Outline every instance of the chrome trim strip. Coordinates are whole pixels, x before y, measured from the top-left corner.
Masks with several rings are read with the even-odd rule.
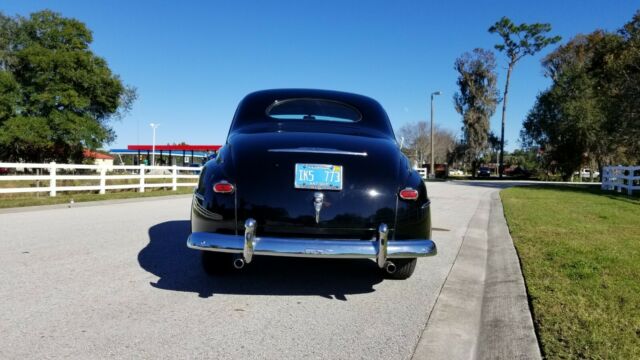
[[[197,212],[204,217],[212,220],[219,221],[223,220],[223,216],[219,214],[212,212],[208,210],[200,204],[197,198],[195,199],[193,209]]]
[[[378,259],[378,240],[356,240],[288,238],[266,237],[253,237],[253,255],[283,256],[294,257],[325,258],[369,258]],[[242,254],[244,250],[244,236],[202,232],[193,232],[187,240],[187,246],[193,249]],[[428,239],[412,239],[406,240],[387,241],[387,259],[400,258],[410,258],[432,256],[437,253],[437,248],[434,242]]]
[[[306,148],[302,147],[300,148],[292,148],[270,149],[267,151],[271,152],[275,152],[298,153],[310,153],[329,154],[340,155],[361,156],[365,157],[368,155],[367,152],[362,152],[344,151],[335,149],[317,148]]]
[[[381,269],[385,267],[387,261],[388,247],[388,228],[386,224],[382,223],[378,229],[378,250],[376,258],[378,265]]]

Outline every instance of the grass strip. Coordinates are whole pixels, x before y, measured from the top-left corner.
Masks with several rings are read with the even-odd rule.
[[[550,186],[510,188],[501,192],[505,215],[520,258],[534,317],[534,321],[545,358],[640,359],[640,199],[591,188]]]
[[[25,194],[11,194],[11,197],[8,196],[0,197],[0,208],[6,208],[45,205],[62,204],[73,202],[81,202],[118,199],[141,198],[173,195],[188,194],[193,193],[193,187],[179,187],[176,191],[161,189],[146,189],[144,193],[133,190],[127,191],[108,192],[102,195],[95,192],[59,193],[54,197],[48,196],[48,193],[42,193],[37,195],[33,193]]]

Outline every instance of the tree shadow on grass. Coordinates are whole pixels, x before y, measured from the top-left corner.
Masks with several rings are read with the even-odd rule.
[[[193,292],[204,298],[217,294],[274,295],[305,295],[320,296],[331,299],[346,300],[346,295],[374,292],[373,286],[384,279],[374,261],[367,260],[348,260],[304,259],[258,256],[240,272],[224,276],[209,276],[202,270],[199,251],[186,248],[186,240],[190,232],[190,221],[168,221],[152,226],[149,230],[149,244],[138,253],[138,262],[143,269],[159,277],[158,281],[150,285],[156,288],[173,291]]]
[[[500,181],[484,180],[480,179],[482,180],[472,181],[471,180],[465,181],[453,180],[449,182],[450,184],[464,186],[469,186],[486,188],[490,188],[503,189],[519,185],[519,183],[510,182],[506,181]]]
[[[605,190],[601,190],[600,184],[595,183],[576,183],[558,184],[539,182],[509,182],[508,180],[498,181],[483,181],[451,181],[450,183],[454,185],[468,186],[488,188],[505,189],[513,187],[525,187],[529,189],[550,190],[555,190],[565,192],[571,192],[585,194],[590,194],[607,197],[608,198],[634,204],[640,204],[640,195],[637,191],[635,195],[628,195],[624,192],[620,192]]]
[[[619,193],[615,191],[602,190],[598,184],[567,184],[567,185],[551,184],[547,185],[541,184],[540,184],[526,186],[530,189],[545,190],[553,190],[567,193],[586,194],[590,194],[605,197],[611,199],[633,204],[640,205],[640,195],[635,194],[633,195],[628,195],[625,193]]]

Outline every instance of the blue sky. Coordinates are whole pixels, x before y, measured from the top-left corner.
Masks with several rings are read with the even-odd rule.
[[[504,14],[516,22],[550,22],[555,34],[561,35],[564,42],[576,34],[590,32],[598,28],[616,31],[640,8],[640,1],[607,0],[553,1],[381,1],[204,1],[200,2],[136,1],[54,1],[4,0],[0,8],[6,15],[27,15],[31,12],[47,8],[82,21],[94,32],[93,48],[125,82],[138,88],[139,98],[130,114],[114,125],[118,138],[109,148],[122,148],[134,143],[151,144],[150,122],[160,123],[156,142],[160,144],[184,141],[191,144],[222,144],[237,104],[249,92],[260,89],[290,87],[331,89],[360,93],[377,99],[386,109],[396,130],[408,122],[428,120],[428,95],[437,89],[444,93],[435,102],[437,123],[460,134],[461,121],[453,106],[452,96],[456,90],[456,74],[452,67],[456,57],[477,47],[491,48],[500,40],[486,29]],[[541,75],[540,58],[551,49],[547,49],[542,54],[521,60],[513,75],[507,114],[506,136],[508,150],[517,147],[522,120],[534,103],[536,94],[548,86],[550,82]],[[503,88],[506,74],[504,56],[497,54],[499,61],[499,85]],[[492,130],[500,133],[499,107],[491,121]]]

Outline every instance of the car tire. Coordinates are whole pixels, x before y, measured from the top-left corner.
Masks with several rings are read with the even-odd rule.
[[[407,279],[412,276],[415,270],[417,263],[417,258],[413,258],[411,259],[398,259],[392,260],[396,267],[396,271],[391,274],[385,271],[387,278],[392,279],[402,280]]]
[[[232,261],[233,263],[233,258],[231,254],[225,253],[206,251],[201,251],[201,261],[202,267],[205,272],[210,275],[219,275],[224,274],[230,272],[233,268]]]

